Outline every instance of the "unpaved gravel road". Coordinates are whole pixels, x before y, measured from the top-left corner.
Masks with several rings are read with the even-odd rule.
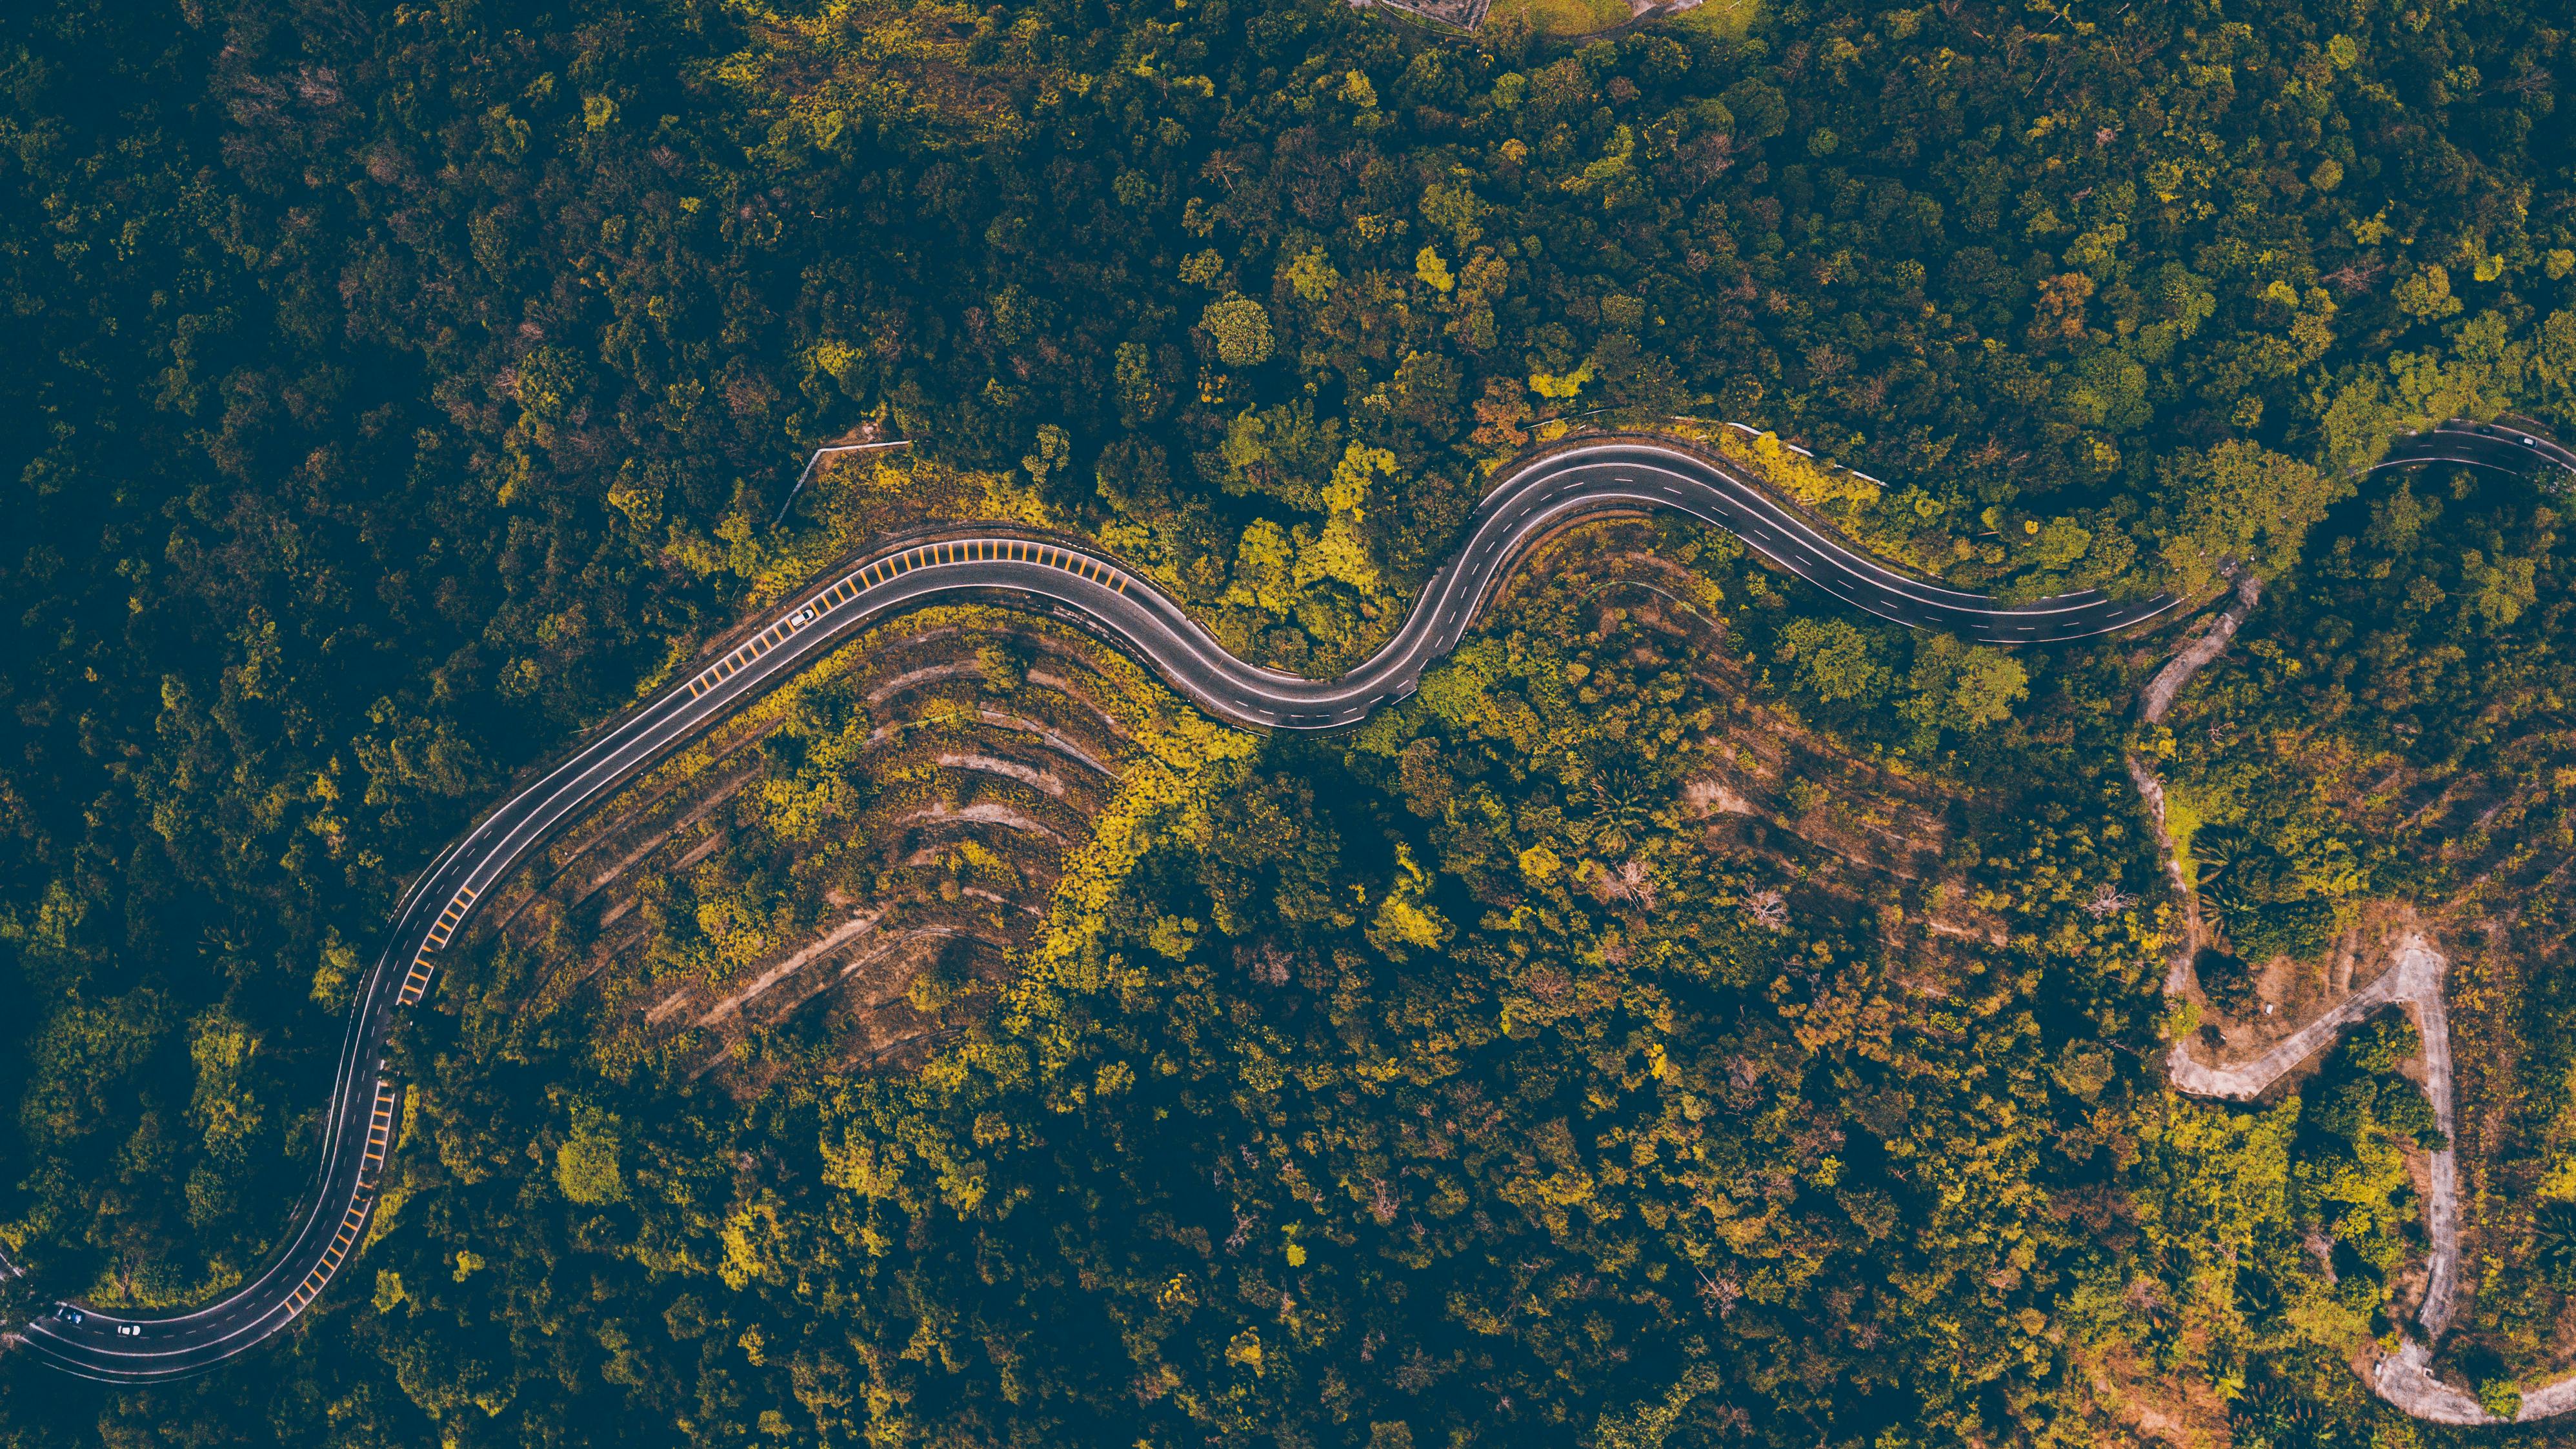
[[[2328,1046],[2345,1029],[2392,1003],[2409,1009],[2422,1034],[2425,1086],[2447,1145],[2430,1155],[2426,1201],[2429,1250],[2425,1296],[2417,1317],[2424,1339],[2402,1333],[2399,1349],[2379,1361],[2370,1379],[2374,1393],[2420,1420],[2456,1425],[2500,1424],[2472,1395],[2433,1376],[2431,1342],[2449,1327],[2458,1310],[2460,1242],[2452,1060],[2442,989],[2447,959],[2416,933],[2401,941],[2394,967],[2248,1064],[2215,1068],[2192,1057],[2186,1040],[2176,1042],[2167,1055],[2169,1077],[2177,1090],[2189,1095],[2233,1101],[2250,1101]],[[2184,685],[2223,652],[2260,597],[2259,579],[2240,577],[2233,602],[2204,631],[2161,669],[2142,693],[2141,714],[2150,724],[2161,720]],[[2132,757],[2130,773],[2154,821],[2166,869],[2187,906],[2187,944],[2168,970],[2167,991],[2181,991],[2201,935],[2196,902],[2184,883],[2171,841],[2165,833],[2164,786],[2154,773]],[[2525,1393],[2514,1422],[2531,1422],[2576,1412],[2576,1377]]]
[[[2168,1055],[2168,1072],[2177,1089],[2190,1095],[2238,1101],[2251,1100],[2332,1043],[2342,1030],[2393,1004],[2409,1009],[2422,1034],[2427,1092],[2446,1140],[2455,1134],[2452,1064],[2442,989],[2447,959],[2415,933],[2401,941],[2393,968],[2254,1060],[2234,1067],[2216,1068],[2192,1058],[2185,1043],[2176,1043]],[[2429,1342],[2447,1328],[2457,1312],[2460,1249],[2455,1148],[2448,1145],[2431,1154],[2427,1200],[2429,1251],[2427,1285],[2418,1318],[2427,1340],[2406,1336],[2399,1351],[2379,1362],[2372,1384],[2381,1397],[2418,1418],[2450,1424],[2496,1423],[2471,1396],[2431,1376]],[[2526,1420],[2576,1407],[2576,1379],[2528,1396],[2521,1417]]]

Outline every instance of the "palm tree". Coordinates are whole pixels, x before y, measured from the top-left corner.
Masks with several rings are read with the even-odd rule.
[[[2541,1208],[2535,1218],[2535,1259],[2544,1278],[2561,1291],[2576,1292],[2576,1202],[2551,1202]]]
[[[1583,793],[1592,820],[1595,842],[1603,854],[1614,857],[1624,854],[1632,842],[1652,823],[1653,797],[1633,767],[1621,762],[1595,763],[1584,782]]]

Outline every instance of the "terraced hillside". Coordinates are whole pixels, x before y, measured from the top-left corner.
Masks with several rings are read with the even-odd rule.
[[[532,964],[509,985],[541,1012],[576,1003],[599,1023],[599,1051],[612,1061],[653,1061],[684,1078],[719,1072],[747,1091],[780,1070],[914,1063],[953,1021],[979,1014],[1006,973],[1005,956],[1035,929],[1067,851],[1087,841],[1143,731],[1158,727],[1175,704],[1122,660],[1069,631],[1021,614],[970,606],[913,614],[875,630],[616,796],[500,891],[492,919],[505,955]]]
[[[984,1013],[1015,971],[1010,956],[1039,930],[1069,852],[1090,841],[1145,733],[1169,729],[1187,708],[1120,656],[1077,632],[1015,611],[970,605],[911,614],[875,629],[613,797],[495,892],[475,938],[488,969],[458,968],[459,990],[503,996],[531,1014],[588,1020],[603,1067],[718,1080],[752,1093],[783,1071],[918,1066],[928,1047]],[[1776,886],[1750,908],[1765,917],[1875,915],[1893,891],[1931,900],[1926,939],[2002,940],[1943,875],[1960,826],[1960,796],[1899,761],[1869,761],[1785,711],[1757,706],[1724,626],[1691,600],[1719,597],[1704,576],[1671,556],[1674,529],[1638,521],[1589,525],[1553,540],[1496,605],[1573,590],[1598,625],[1664,640],[1629,662],[1662,667],[1681,660],[1728,712],[1696,751],[1704,763],[1667,808],[1713,850],[1763,861]],[[1595,899],[1614,903],[1635,885],[1605,875],[1589,885]]]

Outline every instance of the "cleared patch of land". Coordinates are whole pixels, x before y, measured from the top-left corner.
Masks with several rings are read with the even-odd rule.
[[[1554,37],[1567,37],[1591,34],[1624,23],[1633,17],[1626,0],[1495,0],[1486,20],[1490,25],[1496,18],[1511,17],[1527,23],[1536,34]]]
[[[910,1062],[1008,977],[1010,953],[1035,929],[1069,848],[1086,840],[1145,731],[1178,705],[1131,667],[1073,632],[1009,611],[972,607],[927,610],[872,630],[613,797],[495,895],[504,934],[543,960],[530,1006],[586,1014],[600,1054],[692,1078],[719,1071],[745,1090],[780,1071]]]
[[[1720,38],[1736,38],[1746,33],[1760,13],[1761,0],[1703,0],[1702,4],[1673,16],[1673,24]]]

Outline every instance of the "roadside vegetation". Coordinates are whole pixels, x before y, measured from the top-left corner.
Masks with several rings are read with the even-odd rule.
[[[1488,11],[1485,26],[1497,29],[1517,25],[1526,27],[1543,38],[1564,39],[1585,36],[1628,23],[1633,17],[1626,0],[1496,0]]]
[[[1670,17],[1675,28],[1697,32],[1717,40],[1738,40],[1748,34],[1765,11],[1760,0],[1703,0],[1702,4]]]

